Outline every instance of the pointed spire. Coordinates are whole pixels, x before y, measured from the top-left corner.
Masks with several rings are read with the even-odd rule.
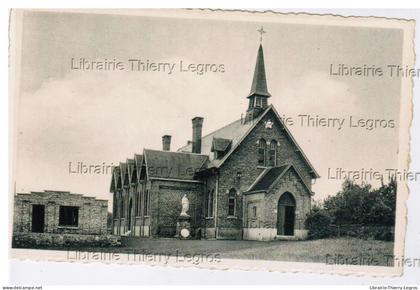
[[[258,51],[255,69],[250,93],[248,96],[248,98],[252,96],[252,95],[256,95],[270,97],[271,95],[268,91],[265,71],[264,58],[262,44],[260,44]]]

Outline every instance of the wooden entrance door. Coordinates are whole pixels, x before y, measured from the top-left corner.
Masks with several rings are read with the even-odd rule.
[[[293,195],[287,192],[280,197],[278,202],[277,217],[277,235],[284,235],[293,236],[294,234],[295,213],[296,203]]]

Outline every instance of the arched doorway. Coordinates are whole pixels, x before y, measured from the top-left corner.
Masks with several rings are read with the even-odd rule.
[[[277,219],[277,235],[283,235],[292,236],[294,235],[295,213],[296,206],[296,202],[292,194],[288,192],[286,192],[281,195],[278,202]]]

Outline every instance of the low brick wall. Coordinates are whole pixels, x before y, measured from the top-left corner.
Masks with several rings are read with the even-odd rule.
[[[48,248],[63,247],[70,248],[93,247],[112,247],[121,245],[121,237],[112,235],[91,235],[69,234],[59,234],[37,233],[18,233],[13,235],[12,243],[12,247],[17,248]]]

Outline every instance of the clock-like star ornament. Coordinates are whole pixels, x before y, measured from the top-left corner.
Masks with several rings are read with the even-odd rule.
[[[273,123],[271,120],[267,120],[266,122],[265,120],[265,128],[268,129],[272,129]]]

